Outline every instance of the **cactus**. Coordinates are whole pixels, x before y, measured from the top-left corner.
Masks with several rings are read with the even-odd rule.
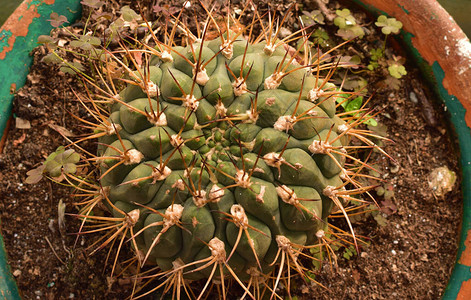
[[[355,97],[354,93],[342,91],[330,81],[337,64],[325,62],[325,54],[309,57],[306,29],[302,29],[280,40],[272,18],[265,25],[257,13],[246,32],[229,27],[229,17],[222,27],[208,10],[208,20],[199,36],[195,36],[176,16],[166,42],[161,42],[154,36],[156,47],[138,43],[138,50],[124,48],[120,53],[105,51],[104,73],[100,84],[83,77],[97,92],[99,100],[94,101],[87,87],[89,99],[83,100],[81,93],[76,93],[96,122],[93,133],[77,142],[98,137],[98,153],[85,160],[96,164],[99,183],[90,183],[90,176],[84,179],[69,174],[67,178],[76,183],[87,197],[81,204],[80,217],[96,225],[90,232],[108,231],[99,249],[118,240],[119,250],[127,239],[136,253],[140,265],[147,263],[156,264],[160,270],[157,276],[164,276],[165,292],[172,286],[178,289],[183,285],[188,296],[188,281],[201,279],[205,282],[199,296],[204,294],[213,280],[221,283],[223,295],[230,277],[239,284],[247,295],[255,299],[261,297],[258,285],[267,285],[269,276],[273,279],[272,297],[281,280],[290,283],[292,270],[304,276],[305,269],[298,256],[311,257],[302,250],[329,246],[324,233],[330,229],[326,219],[333,209],[346,217],[356,246],[356,241],[345,207],[353,194],[360,194],[369,188],[360,186],[356,178],[366,165],[354,156],[360,146],[348,146],[352,137],[364,143],[364,148],[377,148],[368,138],[370,132],[356,128],[367,114],[361,110],[354,116],[343,117],[336,109],[337,97]],[[112,63],[126,70],[125,87],[119,92],[119,83],[106,71]],[[108,208],[112,217],[95,216],[92,212],[100,204]],[[177,29],[185,35],[182,46],[173,46]],[[252,36],[252,28],[259,21],[263,32],[257,37]],[[299,49],[291,48],[287,43],[298,40]],[[210,28],[217,34],[212,40],[207,37]],[[143,63],[137,60],[132,51],[141,53]]]

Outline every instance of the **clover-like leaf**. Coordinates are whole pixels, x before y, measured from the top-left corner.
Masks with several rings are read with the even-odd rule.
[[[96,12],[91,15],[91,17],[92,19],[97,21],[101,19],[108,20],[106,21],[111,21],[113,19],[113,15],[112,13],[104,12]]]
[[[341,10],[336,10],[337,17],[334,20],[334,24],[341,29],[348,28],[346,27],[351,26],[356,25],[356,21],[354,17],[348,9],[343,9]]]
[[[98,0],[82,0],[80,3],[85,6],[87,6],[96,9],[100,8],[101,6],[105,4],[106,3]]]
[[[63,62],[62,66],[60,67],[60,71],[73,75],[74,75],[85,70],[81,63],[77,62]]]
[[[345,40],[349,40],[357,37],[362,38],[365,34],[364,30],[361,26],[357,25],[350,25],[352,26],[347,26],[343,28],[341,28],[337,31],[337,35],[341,37]]]
[[[340,17],[346,18],[352,15],[351,14],[351,13],[349,9],[346,8],[341,10],[336,10],[336,14]]]
[[[127,22],[137,21],[141,20],[141,16],[128,6],[123,6],[120,11],[122,18]]]
[[[48,174],[52,177],[58,177],[64,173],[76,173],[76,163],[78,163],[80,159],[80,155],[72,149],[67,149],[66,151],[64,147],[59,147],[56,151],[50,154],[44,163],[45,168],[43,172]]]
[[[313,41],[318,44],[322,47],[324,47],[328,46],[328,41],[330,38],[327,32],[324,30],[320,28],[319,28],[315,30],[312,36],[313,37]]]
[[[377,22],[375,22],[375,26],[381,27],[383,34],[388,35],[392,33],[395,34],[399,33],[399,32],[403,25],[402,22],[399,21],[394,18],[388,18],[384,15],[382,15],[378,17]]]
[[[304,14],[301,17],[301,18],[304,23],[304,25],[309,26],[317,24],[315,23],[321,24],[325,24],[324,21],[324,15],[318,10],[314,10],[310,12],[306,11],[301,12]]]
[[[392,76],[387,76],[385,80],[383,81],[384,85],[385,85],[395,90],[399,90],[401,87],[401,83],[399,79]]]
[[[374,216],[375,221],[376,221],[379,226],[383,227],[387,226],[387,219],[380,214],[378,214]]]
[[[40,35],[37,40],[38,44],[48,44],[56,42],[54,41],[56,40],[49,35]]]
[[[357,91],[361,90],[364,92],[368,91],[366,87],[368,83],[366,79],[362,77],[355,75],[351,76],[347,76],[344,81],[343,86],[344,89]]]
[[[125,22],[123,19],[120,18],[111,23],[105,33],[109,33],[110,37],[111,38],[112,38],[121,32],[124,28]]]
[[[68,21],[66,17],[62,15],[58,15],[58,13],[54,12],[50,14],[50,19],[48,20],[51,24],[52,27],[58,27],[67,22],[68,24]]]
[[[370,126],[374,127],[378,126],[378,122],[373,118],[370,118],[370,115],[366,115],[367,120],[362,122],[363,123]]]
[[[45,46],[49,49],[57,49],[58,47],[58,40],[48,35],[40,35],[38,38],[37,43]]]
[[[404,66],[400,64],[396,63],[394,63],[388,67],[389,74],[393,77],[399,79],[403,76],[407,74],[407,72]]]
[[[77,169],[76,165],[80,160],[80,155],[72,149],[65,150],[63,146],[57,148],[55,152],[51,153],[46,159],[41,166],[38,167],[27,172],[28,176],[25,181],[29,184],[34,184],[38,182],[46,175],[57,178],[64,174],[71,174],[75,173]]]
[[[70,44],[73,47],[77,47],[87,51],[89,51],[98,46],[101,44],[101,40],[99,38],[89,35],[81,35],[78,40],[71,41]]]
[[[343,68],[349,68],[356,69],[358,68],[360,63],[361,63],[361,58],[357,55],[353,56],[345,55],[344,55],[340,57],[341,58],[337,61],[338,63],[338,67]]]
[[[62,59],[59,57],[54,53],[49,53],[41,59],[41,61],[47,64],[58,64],[62,62]]]
[[[28,184],[33,184],[37,183],[44,177],[44,173],[45,165],[42,165],[37,168],[31,170],[26,173],[27,177],[25,181]]]
[[[383,49],[379,48],[375,49],[374,48],[369,51],[369,52],[371,56],[371,60],[376,61],[377,61],[384,56],[384,52]]]

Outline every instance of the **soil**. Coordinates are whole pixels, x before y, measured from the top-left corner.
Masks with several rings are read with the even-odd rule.
[[[306,285],[300,280],[291,293],[305,299],[438,299],[442,294],[452,270],[456,255],[462,204],[459,177],[452,191],[443,196],[436,195],[428,183],[432,170],[444,166],[459,174],[457,151],[454,138],[443,117],[443,105],[435,103],[433,94],[413,65],[407,64],[408,74],[399,81],[401,88],[395,89],[385,84],[385,71],[368,72],[369,92],[375,94],[369,106],[379,108],[380,112],[376,118],[393,143],[384,143],[383,148],[395,161],[377,152],[369,161],[383,171],[381,177],[393,188],[394,196],[387,199],[375,194],[376,200],[380,206],[380,219],[369,215],[355,221],[355,233],[368,241],[368,246],[363,246],[361,253],[348,259],[339,254],[338,264],[333,267],[326,263],[315,279],[325,287]],[[11,268],[24,299],[124,299],[130,295],[132,286],[130,278],[110,279],[110,266],[105,267],[107,250],[89,256],[97,237],[90,235],[77,237],[79,222],[75,217],[58,215],[59,200],[67,204],[67,212],[76,213],[68,187],[45,180],[33,185],[25,185],[26,172],[37,166],[60,145],[68,144],[63,135],[73,139],[82,133],[81,124],[68,113],[83,116],[87,113],[75,99],[72,89],[81,89],[76,77],[59,72],[57,67],[40,62],[46,53],[42,46],[33,50],[34,62],[26,86],[16,93],[14,111],[16,117],[31,125],[23,130],[25,124],[17,121],[10,130],[0,161],[0,206],[3,234]],[[372,33],[348,48],[347,54],[369,49],[384,38],[376,32],[364,12],[355,12],[355,17],[361,20]],[[328,8],[333,12],[338,4],[330,0]],[[95,145],[92,141],[81,146],[92,150]],[[301,9],[309,11],[316,8],[315,3]],[[281,3],[273,8],[282,11],[287,7]],[[395,46],[394,39],[388,39],[388,46]],[[407,56],[395,47],[396,55]],[[124,258],[132,254],[124,252],[120,255]]]

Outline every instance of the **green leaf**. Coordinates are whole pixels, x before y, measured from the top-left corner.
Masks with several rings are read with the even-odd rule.
[[[352,26],[356,25],[356,20],[351,14],[350,10],[346,9],[341,9],[343,10],[336,10],[337,17],[334,20],[334,24],[341,29],[344,29],[350,26]]]
[[[141,16],[128,6],[126,5],[121,8],[120,13],[122,14],[122,18],[127,22],[137,21],[141,20]]]
[[[55,39],[48,35],[40,35],[37,40],[38,44],[47,44],[54,43],[55,41]]]
[[[40,167],[31,170],[27,172],[28,177],[26,179],[26,183],[31,184],[37,183],[43,178],[45,174],[49,175],[52,177],[58,177],[64,173],[67,174],[75,173],[77,169],[76,165],[80,160],[80,155],[72,149],[66,149],[62,146],[57,148],[55,152],[51,153],[46,159]]]
[[[337,103],[341,103],[341,106],[345,109],[348,103],[349,102],[344,100],[349,98],[349,94],[338,94],[336,97],[336,101]]]
[[[363,122],[363,123],[374,127],[378,126],[378,122],[373,118],[369,118],[370,116],[370,115],[365,116],[370,119],[366,120],[368,121]]]
[[[78,40],[71,41],[70,44],[73,47],[77,47],[87,51],[89,51],[93,49],[97,46],[101,45],[101,40],[98,38],[93,36],[87,35],[81,35]]]
[[[393,77],[399,79],[403,76],[407,74],[405,67],[397,63],[394,63],[388,67],[389,74]]]
[[[28,176],[25,181],[28,184],[34,184],[38,182],[44,177],[43,175],[45,167],[45,165],[41,165],[40,167],[33,169],[27,172],[26,175]]]
[[[384,56],[384,52],[383,49],[379,48],[377,49],[372,49],[369,51],[372,60],[377,61]]]
[[[353,90],[358,91],[362,90],[364,92],[368,91],[366,87],[368,83],[366,79],[362,77],[354,75],[355,76],[347,76],[343,84],[343,88],[347,90]],[[359,65],[362,62],[358,62]]]
[[[387,222],[386,218],[383,217],[382,214],[377,214],[374,218],[378,225],[383,227],[386,226],[387,226]]]
[[[324,15],[318,10],[314,10],[310,12],[304,11],[302,11],[303,15],[301,17],[302,21],[303,21],[305,26],[309,26],[317,24],[315,23],[321,24],[325,24],[324,21]]]
[[[341,10],[336,10],[336,14],[340,17],[346,18],[352,15],[351,14],[351,13],[349,9],[346,8]]]
[[[348,112],[355,111],[361,108],[363,102],[363,98],[364,97],[360,96],[354,99],[349,101],[345,108],[345,111]]]
[[[92,8],[97,9],[101,7],[101,6],[105,4],[104,2],[97,0],[82,0],[80,3],[85,6],[88,6]]]
[[[50,14],[50,19],[48,20],[51,24],[52,27],[58,27],[67,22],[68,23],[67,19],[65,16],[61,15],[59,15],[55,12],[54,12]]]
[[[371,63],[367,66],[368,70],[372,71],[379,67],[379,63],[374,61],[371,61],[373,62],[369,62]]]
[[[378,17],[377,22],[375,22],[375,25],[382,28],[381,31],[382,29],[383,34],[388,35],[392,33],[395,34],[399,33],[403,25],[402,23],[394,18],[388,18],[384,15],[382,15]]]
[[[337,35],[341,37],[345,40],[347,40],[352,39],[357,37],[362,38],[365,34],[364,30],[361,26],[357,25],[349,25],[351,26],[346,26],[342,28],[340,27],[341,28],[337,31]]]
[[[380,187],[376,187],[375,190],[377,195],[381,197],[382,196],[384,195],[385,191],[384,187],[382,186],[378,186]]]
[[[57,55],[53,53],[50,53],[48,54],[42,58],[42,62],[46,63],[47,64],[58,64],[62,62],[62,59],[57,56]]]
[[[324,29],[319,28],[315,30],[312,36],[313,36],[313,41],[318,44],[322,47],[324,47],[328,46],[328,44],[327,42],[330,38],[328,34]]]
[[[82,72],[85,70],[81,63],[77,62],[64,62],[60,68],[60,71],[73,75],[77,74],[78,72]]]
[[[110,39],[117,35],[117,34],[123,30],[125,23],[123,19],[117,19],[109,25],[109,29],[111,33]]]

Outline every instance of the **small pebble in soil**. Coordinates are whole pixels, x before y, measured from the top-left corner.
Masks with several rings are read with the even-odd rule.
[[[414,102],[412,103],[416,104],[418,103],[418,99],[415,93],[414,92],[410,92],[410,95],[409,95],[411,102]]]

